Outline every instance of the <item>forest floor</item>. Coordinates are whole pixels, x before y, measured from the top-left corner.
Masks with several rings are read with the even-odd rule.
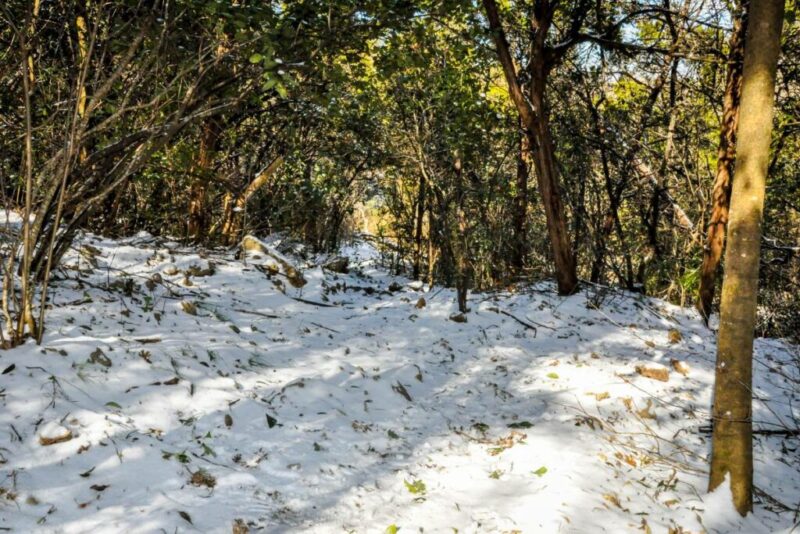
[[[467,322],[456,322],[453,292],[437,289],[430,292],[378,266],[375,251],[364,245],[343,250],[351,259],[351,272],[342,275],[320,268],[320,258],[287,257],[302,267],[307,283],[299,290],[264,266],[267,257],[250,252],[245,262],[224,251],[200,251],[143,234],[123,241],[84,236],[58,272],[44,341],[0,353],[0,530],[19,532],[230,532],[236,519],[255,532],[544,532],[791,532],[800,504],[799,437],[759,434],[755,438],[756,512],[742,520],[733,512],[727,488],[707,494],[708,425],[715,352],[715,338],[693,311],[609,288],[591,287],[569,298],[557,297],[548,282],[505,292],[472,294]],[[754,419],[759,430],[797,428],[800,349],[781,341],[761,339],[756,344]]]

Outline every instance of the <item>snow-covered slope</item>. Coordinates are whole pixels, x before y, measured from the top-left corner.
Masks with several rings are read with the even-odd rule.
[[[245,263],[227,254],[198,252],[142,235],[122,242],[86,237],[60,272],[44,343],[0,352],[0,529],[20,532],[230,532],[237,519],[253,531],[278,532],[536,532],[765,532],[791,529],[800,498],[798,437],[756,436],[757,512],[743,521],[733,512],[725,490],[706,495],[709,409],[715,349],[714,338],[692,311],[603,288],[590,288],[570,298],[558,298],[547,284],[505,293],[471,295],[467,323],[452,321],[454,294],[448,290],[424,291],[375,267],[368,249],[355,247],[364,265],[341,275],[311,265],[302,273],[308,283],[297,289],[251,254]],[[761,430],[796,426],[798,415],[798,349],[777,340],[757,341],[755,420]],[[637,365],[656,377],[668,370],[667,382],[637,374]]]

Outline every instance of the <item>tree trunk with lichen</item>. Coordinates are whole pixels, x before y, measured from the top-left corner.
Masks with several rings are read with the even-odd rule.
[[[736,152],[735,180],[732,188],[725,275],[723,281],[714,392],[712,450],[709,489],[714,490],[728,477],[735,507],[742,516],[752,510],[753,467],[752,445],[752,353],[756,314],[762,218],[772,125],[775,80],[784,7],[784,0],[754,0],[751,4],[745,48],[741,103]]]

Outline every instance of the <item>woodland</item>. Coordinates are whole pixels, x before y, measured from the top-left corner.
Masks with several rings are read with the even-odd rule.
[[[800,6],[793,0],[5,0],[0,7],[0,369],[0,530],[63,532],[342,532],[454,531],[459,532],[790,532],[800,524],[800,300]]]

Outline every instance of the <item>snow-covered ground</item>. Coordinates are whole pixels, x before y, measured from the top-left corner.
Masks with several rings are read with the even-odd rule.
[[[267,258],[251,252],[245,263],[225,253],[203,253],[144,236],[118,241],[86,237],[70,255],[57,283],[43,346],[31,344],[0,353],[0,528],[17,532],[230,532],[237,519],[253,532],[668,532],[790,532],[800,501],[798,438],[760,435],[755,439],[757,512],[742,521],[732,509],[726,490],[706,494],[709,412],[715,342],[693,311],[608,289],[590,288],[570,298],[558,298],[547,283],[507,293],[471,294],[468,322],[453,322],[454,296],[450,290],[425,291],[376,267],[369,246],[351,247],[346,253],[359,258],[349,274],[337,274],[309,264],[303,273],[308,283],[300,289],[263,266]],[[798,348],[775,340],[757,341],[755,418],[759,429],[796,428],[798,416]],[[637,374],[636,365],[651,368],[654,377],[668,369],[668,382]]]

